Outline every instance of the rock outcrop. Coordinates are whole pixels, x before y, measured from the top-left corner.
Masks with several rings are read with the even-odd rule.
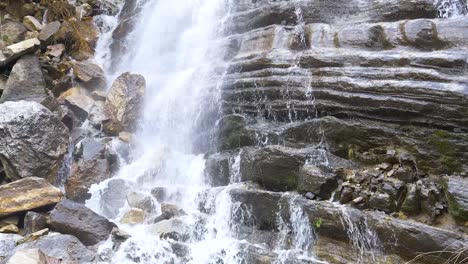
[[[62,159],[67,150],[69,138],[69,132],[67,127],[51,112],[46,108],[38,103],[30,101],[20,101],[18,102],[6,102],[0,105],[0,158],[4,167],[7,177],[13,180],[29,177],[39,177],[48,179],[50,182],[54,182],[58,169],[61,164]]]
[[[28,211],[28,210],[39,209],[43,207],[52,206],[59,202],[63,196],[60,190],[41,178],[33,177],[28,177],[11,183],[0,186],[0,216],[3,216]]]

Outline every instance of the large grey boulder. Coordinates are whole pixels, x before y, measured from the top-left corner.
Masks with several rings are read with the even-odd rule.
[[[448,177],[445,181],[445,192],[448,203],[449,209],[450,214],[454,216],[457,220],[464,221],[468,221],[468,179],[459,177]]]
[[[96,254],[90,250],[84,245],[75,237],[70,235],[58,234],[51,234],[42,237],[37,240],[25,243],[18,246],[16,250],[33,249],[38,249],[48,256],[56,258],[67,261],[75,261],[78,263],[89,263],[96,259]]]
[[[109,120],[105,122],[104,127],[105,131],[110,134],[117,134],[123,131],[130,132],[135,131],[144,102],[145,85],[146,85],[144,77],[138,74],[122,73],[114,82],[107,96],[105,103],[105,110]]]
[[[74,202],[70,200],[65,199],[60,202],[50,214],[49,224],[52,229],[61,233],[74,235],[86,246],[94,245],[108,238],[112,230],[116,225],[105,218],[95,213],[85,206]]]
[[[25,55],[17,61],[12,70],[9,77],[4,91],[0,99],[0,103],[7,101],[15,101],[24,100],[42,102],[47,96],[45,83],[40,64],[38,58],[34,55]]]
[[[6,102],[0,105],[0,159],[5,169],[6,174],[11,180],[15,180],[27,177],[36,177],[47,178],[50,182],[54,182],[58,170],[61,164],[62,159],[67,150],[69,138],[69,130],[55,115],[46,108],[38,103],[30,101],[20,101],[18,102]]]

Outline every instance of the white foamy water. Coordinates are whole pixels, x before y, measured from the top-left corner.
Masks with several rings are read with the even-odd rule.
[[[100,252],[108,256],[110,263],[145,263],[149,264],[180,263],[202,264],[207,263],[241,263],[237,240],[233,238],[234,223],[232,215],[238,211],[239,205],[232,202],[227,189],[210,189],[205,182],[204,175],[205,158],[193,147],[201,140],[196,140],[200,123],[205,122],[215,124],[219,100],[217,88],[222,76],[224,62],[216,60],[219,50],[215,44],[216,35],[227,11],[225,0],[138,1],[143,8],[135,28],[124,42],[130,47],[128,54],[121,54],[121,64],[111,66],[111,52],[109,46],[112,41],[112,31],[117,25],[117,19],[105,15],[97,19],[102,25],[103,34],[98,46],[96,61],[104,66],[110,80],[126,71],[143,75],[146,80],[145,106],[129,161],[122,158],[120,171],[111,179],[91,187],[92,196],[87,202],[87,206],[119,223],[121,218],[130,208],[125,200],[128,192],[137,192],[149,195],[152,189],[159,188],[165,191],[164,202],[172,204],[183,210],[187,215],[178,217],[187,236],[180,242],[170,239],[161,239],[153,229],[152,219],[160,213],[160,203],[154,199],[155,209],[153,215],[146,215],[144,224],[130,225],[119,224],[120,228],[132,236],[117,248],[110,240],[100,247]],[[239,158],[232,160],[233,182],[237,182]]]

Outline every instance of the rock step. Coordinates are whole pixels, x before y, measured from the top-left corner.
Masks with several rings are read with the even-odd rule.
[[[307,217],[311,227],[319,234],[319,238],[329,238],[341,241],[349,241],[354,238],[349,236],[347,232],[349,228],[365,228],[359,232],[370,232],[375,234],[375,251],[380,246],[383,254],[395,254],[409,260],[418,256],[420,252],[453,252],[463,249],[468,242],[468,235],[461,233],[449,231],[411,221],[407,221],[388,217],[384,214],[376,212],[366,212],[324,201],[313,201],[291,194],[284,194],[253,189],[241,184],[237,187],[231,188],[229,192],[234,202],[242,202],[249,211],[251,219],[245,219],[243,223],[249,225],[253,223],[256,229],[278,231],[278,213],[287,224],[291,221],[290,210],[291,201],[294,200],[294,204],[300,207]],[[422,256],[420,260],[424,263],[441,263],[453,255],[449,253],[436,253]],[[462,258],[468,257],[468,252],[462,252]],[[320,225],[316,225],[317,219],[320,219]]]
[[[357,0],[348,1],[348,0],[329,1],[325,0],[312,1],[305,0],[301,1],[256,1],[252,4],[240,4],[228,18],[226,22],[225,33],[242,33],[257,28],[273,25],[293,25],[297,24],[298,17],[296,12],[300,12],[302,18],[305,23],[355,23],[385,21],[388,22],[406,19],[429,18],[436,18],[438,14],[434,1],[430,0],[413,0],[409,1],[405,0],[374,1],[368,0],[363,1]]]
[[[427,19],[405,20],[394,22],[347,24],[342,25],[319,23],[306,24],[297,22],[295,26],[281,25],[271,25],[264,27],[256,28],[244,33],[231,35],[219,41],[219,45],[228,49],[227,55],[234,53],[238,56],[245,56],[256,52],[277,49],[292,50],[296,51],[320,48],[347,49],[354,49],[372,51],[401,50],[430,52],[436,50],[443,50],[468,47],[468,36],[459,33],[468,30],[468,21],[463,17],[447,19]]]
[[[272,51],[267,54],[261,52],[243,57],[236,57],[227,70],[227,74],[238,73],[243,73],[265,69],[278,68],[287,69],[298,67],[303,69],[334,68],[355,67],[392,69],[397,68],[402,68],[432,69],[442,74],[457,75],[462,76],[466,71],[468,63],[468,56],[465,50],[453,50],[428,52],[396,51],[360,51],[349,49],[339,49],[319,48],[300,52],[291,52],[284,50],[276,50]]]

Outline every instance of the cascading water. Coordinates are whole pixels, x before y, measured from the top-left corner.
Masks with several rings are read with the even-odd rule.
[[[177,218],[185,237],[183,244],[171,239],[163,240],[153,231],[152,218],[160,213],[160,201],[152,201],[157,206],[153,216],[147,214],[144,225],[119,225],[132,236],[117,249],[110,240],[99,250],[111,259],[112,263],[217,263],[221,260],[225,263],[238,263],[237,241],[230,236],[233,228],[232,215],[237,213],[239,206],[232,202],[227,190],[208,190],[204,180],[204,167],[205,161],[202,155],[196,154],[195,143],[200,124],[209,119],[215,123],[218,108],[217,85],[212,85],[221,79],[223,63],[212,58],[218,58],[215,39],[217,27],[223,23],[222,14],[226,13],[224,0],[204,0],[200,1],[186,0],[177,2],[161,0],[136,3],[144,5],[141,17],[127,41],[132,48],[129,54],[123,56],[122,63],[115,67],[116,71],[108,73],[113,78],[119,74],[128,71],[141,74],[145,77],[147,83],[144,112],[130,159],[113,178],[91,187],[92,198],[87,201],[87,206],[119,223],[123,214],[130,209],[125,200],[126,195],[131,192],[147,195],[156,187],[164,190],[166,198],[163,202],[172,204],[184,211],[185,215]],[[97,58],[101,64],[109,65],[109,32],[97,47],[102,49]],[[116,26],[110,18],[104,17],[103,21],[112,22],[104,29],[111,30]],[[234,158],[232,166],[235,172],[239,160]],[[233,182],[237,182],[237,173],[233,172]],[[114,187],[119,184],[125,186],[115,191]],[[111,205],[107,197],[112,197]]]

